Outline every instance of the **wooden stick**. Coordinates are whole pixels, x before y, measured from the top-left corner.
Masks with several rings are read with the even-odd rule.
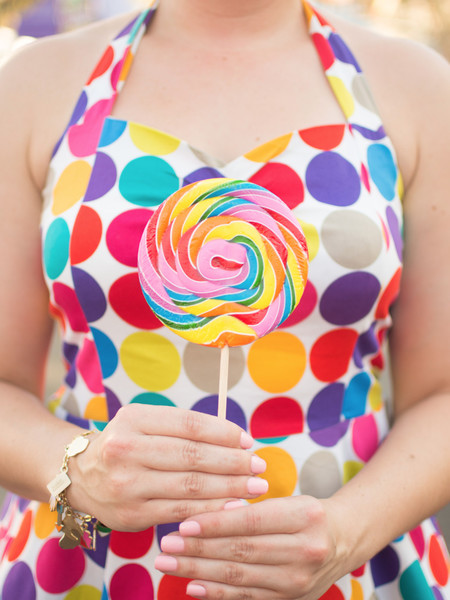
[[[227,396],[228,380],[229,358],[229,346],[225,345],[225,346],[221,348],[220,363],[219,387],[218,404],[218,417],[226,420]]]

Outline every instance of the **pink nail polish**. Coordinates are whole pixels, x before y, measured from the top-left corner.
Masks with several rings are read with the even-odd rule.
[[[251,469],[252,473],[256,474],[260,474],[264,472],[265,471],[267,467],[267,463],[263,459],[256,455],[254,455],[251,459]]]
[[[253,477],[248,480],[247,485],[247,489],[249,494],[256,495],[260,495],[266,493],[268,490],[269,486],[267,481],[258,477]]]
[[[239,500],[235,501],[230,501],[225,504],[223,508],[226,510],[231,510],[236,508],[240,508],[244,506],[243,502]]]
[[[169,553],[179,553],[184,551],[185,546],[185,542],[182,537],[173,535],[168,536],[164,536],[161,540],[161,551]]]
[[[244,431],[241,434],[240,444],[242,449],[247,449],[251,448],[254,442],[254,440],[249,434]]]
[[[187,585],[186,592],[187,594],[196,597],[204,597],[206,594],[206,589],[202,586],[198,584],[192,583],[191,582]]]
[[[177,559],[173,557],[169,556],[160,555],[156,557],[154,564],[155,568],[162,571],[174,571],[177,569],[178,563]]]
[[[200,535],[201,531],[201,529],[199,523],[194,521],[187,521],[180,524],[179,529],[180,534],[184,536],[195,536]]]

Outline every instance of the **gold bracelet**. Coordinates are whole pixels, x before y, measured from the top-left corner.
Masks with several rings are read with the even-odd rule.
[[[59,541],[60,548],[71,549],[81,545],[89,549],[95,550],[97,520],[93,516],[81,513],[73,509],[68,502],[66,495],[66,491],[71,482],[68,472],[68,464],[70,458],[79,454],[85,450],[91,441],[87,438],[93,431],[87,431],[82,434],[74,438],[74,440],[65,447],[65,453],[62,465],[60,471],[52,481],[50,481],[47,487],[51,494],[49,502],[51,511],[57,511],[56,529],[63,534]]]

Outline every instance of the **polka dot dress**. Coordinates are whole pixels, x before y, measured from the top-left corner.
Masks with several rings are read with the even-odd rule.
[[[298,217],[307,238],[311,258],[309,281],[299,306],[279,329],[247,346],[231,348],[227,417],[246,429],[257,439],[256,452],[268,462],[269,498],[303,493],[326,498],[354,476],[372,456],[388,431],[386,396],[379,379],[384,367],[383,342],[391,322],[389,310],[398,293],[401,270],[402,238],[402,185],[392,144],[386,134],[357,61],[339,35],[307,2],[303,2],[305,18],[331,88],[343,112],[343,122],[286,133],[225,164],[190,146],[187,142],[150,127],[112,117],[113,106],[156,6],[145,11],[111,42],[83,90],[52,159],[45,190],[42,218],[43,263],[50,294],[50,311],[60,326],[66,375],[60,390],[48,399],[48,409],[61,418],[83,426],[102,429],[122,405],[130,403],[177,406],[212,414],[216,413],[219,357],[217,349],[193,345],[164,328],[151,312],[140,290],[137,271],[137,249],[142,232],[155,207],[182,185],[210,177],[227,177],[253,181],[280,196]],[[181,600],[185,597],[186,580],[158,573],[152,567],[162,537],[177,528],[176,524],[161,525],[138,533],[113,532],[100,538],[96,552],[83,549],[61,550],[48,506],[8,495],[0,523],[0,600]],[[435,521],[430,519],[390,544],[366,564],[337,582],[322,598],[328,600],[450,600],[447,552]],[[379,506],[379,525],[383,527],[383,506]]]

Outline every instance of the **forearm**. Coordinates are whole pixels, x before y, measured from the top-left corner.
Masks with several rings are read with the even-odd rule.
[[[412,407],[399,416],[389,434],[369,463],[349,482],[331,498],[324,501],[337,529],[338,551],[342,553],[347,564],[347,572],[356,568],[369,559],[398,536],[413,528],[423,519],[433,514],[450,501],[450,437],[448,431],[450,420],[450,399],[448,394],[442,393]]]
[[[0,382],[0,422],[2,426],[2,433],[0,437],[0,484],[9,490],[29,498],[48,502],[49,494],[46,485],[56,474],[60,468],[64,454],[64,446],[83,430],[73,424],[62,421],[50,413],[36,396],[11,384]]]

